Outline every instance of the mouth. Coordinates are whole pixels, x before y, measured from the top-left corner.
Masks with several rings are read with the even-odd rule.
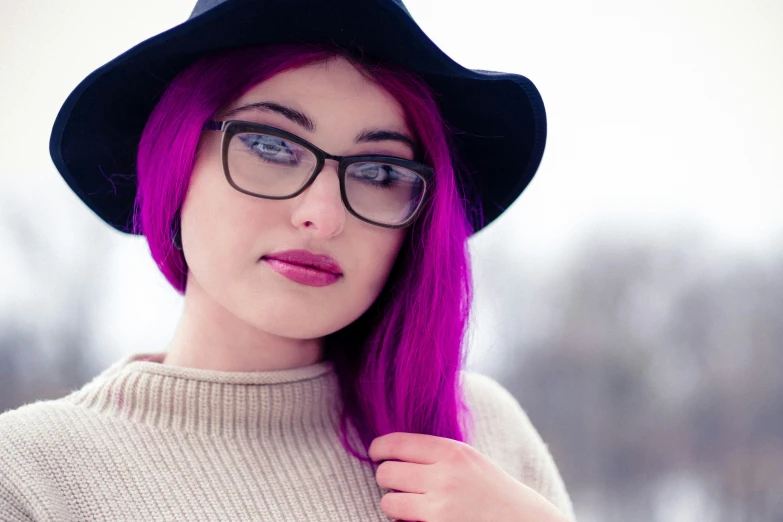
[[[273,257],[264,256],[260,259],[270,262],[281,263],[294,267],[298,267],[314,271],[326,273],[334,275],[341,275],[341,273],[322,269],[316,266],[305,264],[299,263],[295,263],[281,260]]]
[[[277,261],[291,265],[327,273],[333,275],[338,276],[342,275],[342,270],[337,261],[325,254],[317,254],[304,250],[290,250],[267,254],[261,258],[268,261]]]
[[[265,256],[261,258],[271,269],[290,280],[308,286],[320,287],[330,285],[336,282],[342,277],[341,275],[319,269],[314,267],[291,263]]]

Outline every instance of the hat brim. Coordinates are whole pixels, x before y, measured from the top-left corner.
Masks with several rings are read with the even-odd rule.
[[[146,121],[170,81],[180,72],[208,52],[293,41],[326,42],[348,47],[360,46],[365,56],[393,63],[418,73],[435,92],[443,118],[458,132],[454,137],[456,152],[466,170],[458,170],[459,179],[466,188],[465,198],[481,200],[484,221],[473,220],[474,233],[492,223],[522,192],[534,176],[543,155],[546,136],[546,117],[542,98],[533,83],[522,75],[464,68],[447,56],[428,38],[399,3],[387,0],[266,0],[260,10],[257,0],[230,0],[144,41],[90,74],[69,95],[57,115],[50,139],[50,152],[53,162],[69,186],[98,216],[119,231],[131,233],[131,215],[136,192],[135,169],[138,145]]]

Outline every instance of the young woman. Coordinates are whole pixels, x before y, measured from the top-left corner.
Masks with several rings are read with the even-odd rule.
[[[116,230],[145,236],[159,269],[185,300],[184,313],[170,345],[161,352],[142,350],[112,365],[84,387],[60,399],[29,404],[0,416],[0,519],[4,521],[162,520],[477,521],[573,521],[573,507],[551,454],[517,401],[493,379],[464,370],[464,341],[472,295],[467,239],[502,213],[527,185],[541,160],[545,131],[543,105],[533,85],[522,76],[463,69],[438,50],[396,0],[287,0],[201,0],[188,21],[139,45],[87,77],[65,102],[54,125],[50,150],[60,173],[85,203]]]

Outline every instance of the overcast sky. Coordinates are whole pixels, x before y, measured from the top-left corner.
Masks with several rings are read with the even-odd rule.
[[[504,245],[502,254],[545,265],[563,258],[567,249],[592,229],[626,237],[653,232],[695,229],[731,250],[760,255],[783,244],[783,95],[783,1],[659,0],[652,2],[561,0],[534,2],[499,0],[409,0],[405,4],[432,40],[459,63],[470,68],[519,73],[531,79],[541,91],[548,113],[549,133],[543,161],[534,181],[507,213],[471,241],[479,269],[487,266],[498,245]],[[56,171],[47,152],[50,128],[61,103],[84,76],[140,41],[185,20],[195,2],[187,0],[80,0],[56,1],[2,0],[0,7],[0,158],[0,213],[21,213],[52,232],[45,236],[47,245],[66,264],[75,248],[97,248],[96,236],[113,247],[105,278],[112,296],[104,310],[110,316],[129,315],[143,326],[127,333],[129,342],[155,328],[167,335],[180,301],[157,274],[142,241],[115,232],[101,222],[71,193]],[[0,247],[0,311],[19,304],[35,283],[22,279],[24,255]],[[0,218],[0,243],[12,244]],[[149,308],[150,295],[156,295],[156,307]]]

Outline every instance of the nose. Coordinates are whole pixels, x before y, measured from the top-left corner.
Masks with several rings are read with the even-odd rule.
[[[332,160],[327,160],[322,170],[310,186],[301,194],[294,199],[296,203],[292,215],[292,224],[318,238],[330,238],[339,234],[344,227],[347,211],[342,201],[336,163]]]

